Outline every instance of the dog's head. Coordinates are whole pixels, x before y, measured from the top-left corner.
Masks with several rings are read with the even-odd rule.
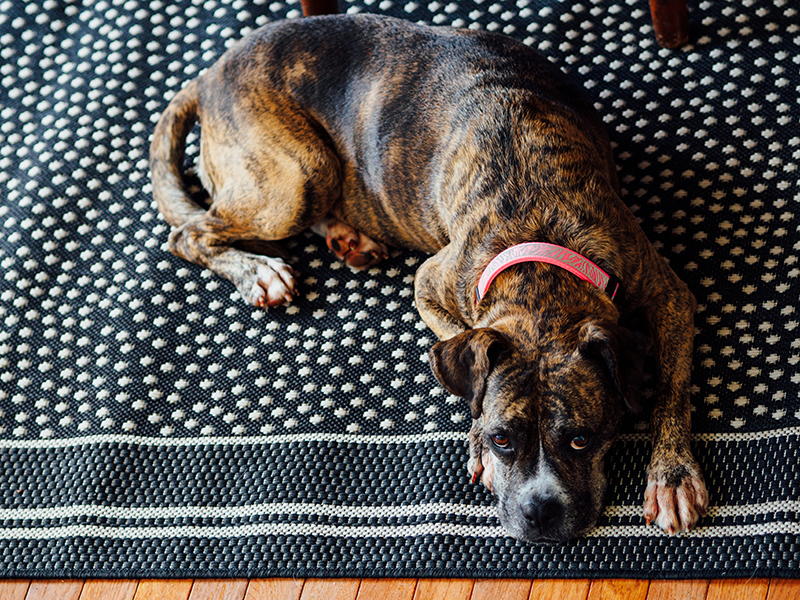
[[[449,392],[466,398],[474,422],[482,433],[483,481],[496,497],[501,523],[516,538],[531,541],[564,541],[589,531],[601,513],[606,481],[603,468],[604,457],[618,433],[620,420],[625,409],[638,410],[638,391],[642,378],[642,365],[650,341],[613,323],[587,320],[575,326],[569,334],[551,337],[548,344],[533,351],[514,341],[515,335],[505,335],[492,328],[473,329],[434,345],[430,352],[431,366],[438,380]]]

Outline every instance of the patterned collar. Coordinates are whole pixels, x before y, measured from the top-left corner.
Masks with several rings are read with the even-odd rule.
[[[476,289],[476,303],[481,300],[492,282],[499,273],[510,266],[524,262],[543,262],[561,267],[607,293],[613,301],[621,296],[622,285],[619,279],[608,274],[591,261],[576,252],[557,245],[546,243],[521,243],[513,246],[503,251],[491,261],[483,272]]]

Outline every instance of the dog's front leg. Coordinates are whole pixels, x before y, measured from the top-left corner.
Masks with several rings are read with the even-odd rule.
[[[418,269],[415,279],[415,302],[419,313],[424,321],[440,340],[447,340],[465,331],[470,327],[458,315],[458,305],[453,295],[455,273],[452,260],[449,255],[451,249],[448,247],[431,257]],[[474,420],[468,437],[469,447],[469,459],[467,465],[467,470],[472,483],[481,482],[490,489],[491,483],[486,483],[483,461],[483,416]]]
[[[417,271],[415,279],[415,299],[416,307],[422,319],[440,340],[446,340],[464,332],[471,327],[462,313],[455,295],[458,287],[456,280],[457,276],[453,249],[448,245],[438,253],[425,261]]]
[[[692,295],[683,284],[679,283],[654,299],[645,309],[654,339],[658,367],[657,380],[657,399],[651,417],[651,431],[653,447],[645,494],[644,515],[648,524],[653,522],[670,534],[690,530],[707,511],[708,497],[701,470],[690,449],[690,409],[689,392],[694,328],[693,317],[696,303]]]

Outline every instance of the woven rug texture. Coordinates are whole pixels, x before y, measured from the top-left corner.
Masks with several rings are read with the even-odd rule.
[[[800,369],[799,293],[800,17],[796,3],[786,0],[691,0],[691,44],[675,51],[657,47],[646,0],[470,1],[342,0],[342,11],[387,14],[418,22],[503,32],[539,50],[584,87],[608,126],[626,202],[650,239],[699,299],[692,393],[694,450],[707,478],[712,508],[693,533],[670,537],[643,523],[641,508],[649,450],[646,417],[630,417],[607,460],[607,506],[596,528],[583,538],[560,545],[529,544],[509,538],[500,525],[489,493],[466,478],[468,407],[436,384],[425,358],[435,339],[413,306],[413,276],[426,255],[396,249],[380,267],[355,274],[336,260],[319,237],[304,233],[288,241],[301,295],[291,305],[266,311],[245,305],[231,284],[166,252],[167,227],[152,199],[147,152],[154,124],[172,96],[246,33],[273,20],[302,17],[298,1],[230,0],[0,0],[0,577],[628,577],[663,578],[800,576]],[[188,163],[197,156],[197,129],[189,136]]]

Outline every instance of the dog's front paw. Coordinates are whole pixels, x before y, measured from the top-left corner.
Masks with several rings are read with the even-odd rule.
[[[278,258],[266,257],[254,257],[251,263],[243,271],[242,277],[236,281],[237,287],[245,302],[263,308],[276,306],[290,302],[297,293],[295,285],[295,275],[293,269],[282,260]]]
[[[493,484],[494,466],[493,455],[490,453],[484,453],[481,459],[470,457],[467,468],[472,483],[480,483],[489,490],[490,493],[493,493]]]
[[[470,477],[470,481],[474,484],[479,482],[483,485],[493,494],[493,486],[494,465],[493,456],[489,450],[485,447],[483,435],[482,419],[474,419],[468,438],[469,440],[469,459],[467,465],[467,470]]]
[[[691,530],[700,518],[705,515],[708,507],[708,495],[700,468],[693,457],[689,456],[679,461],[654,461],[649,470],[644,505],[644,516],[647,524],[654,523],[670,535]]]
[[[471,483],[474,484],[479,482],[482,476],[484,469],[480,458],[476,457],[470,457],[467,464],[467,470]]]

